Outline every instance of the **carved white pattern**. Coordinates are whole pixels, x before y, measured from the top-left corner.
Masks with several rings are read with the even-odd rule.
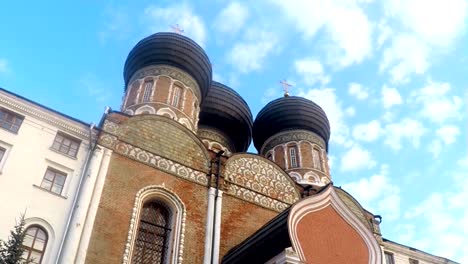
[[[286,208],[291,204],[297,201],[300,197],[294,183],[290,177],[274,165],[268,160],[248,154],[235,155],[229,159],[226,164],[226,181],[233,183],[229,187],[227,193],[234,195],[242,199],[253,202],[260,205],[277,211],[281,211]]]
[[[206,186],[208,182],[207,177],[205,172],[198,171],[173,161],[169,160],[157,155],[139,148],[127,143],[119,141],[117,137],[109,134],[103,134],[99,141],[102,145],[114,150],[117,153],[127,157],[138,161],[150,166],[180,177],[193,182]]]
[[[145,201],[152,198],[156,198],[163,199],[175,212],[172,213],[176,215],[174,220],[176,221],[174,231],[171,238],[172,242],[170,245],[172,247],[173,251],[176,256],[172,257],[171,263],[183,263],[183,254],[185,235],[186,209],[185,205],[178,196],[162,185],[150,185],[152,186],[147,186],[141,189],[136,195],[135,201],[130,222],[129,230],[125,247],[122,264],[129,264],[131,259],[131,254],[134,242],[134,237],[136,236],[138,225],[140,209]]]
[[[140,107],[135,111],[135,115],[141,114],[145,112],[145,111],[149,113],[150,114],[154,114],[156,112],[154,108],[148,105],[144,105]]]

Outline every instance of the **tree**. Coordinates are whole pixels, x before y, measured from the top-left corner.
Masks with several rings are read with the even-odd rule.
[[[22,257],[24,250],[22,245],[26,234],[24,214],[22,214],[20,218],[19,222],[17,222],[13,230],[10,231],[10,235],[7,241],[0,240],[0,264],[21,264],[28,263]]]

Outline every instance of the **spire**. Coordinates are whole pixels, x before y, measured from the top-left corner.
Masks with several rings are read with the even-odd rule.
[[[184,32],[184,30],[178,25],[180,24],[174,24],[176,25],[172,25],[171,28],[173,31],[174,32],[178,34],[183,34]]]

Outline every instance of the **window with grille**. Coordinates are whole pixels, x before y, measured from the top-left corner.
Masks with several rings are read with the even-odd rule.
[[[313,164],[315,169],[322,170],[321,158],[321,154],[319,149],[315,148],[313,150]]]
[[[171,230],[170,217],[170,212],[165,206],[157,201],[152,201],[144,204],[141,212],[138,230],[133,250],[132,263],[139,264],[143,264],[164,263],[168,257],[168,242]]]
[[[42,261],[47,244],[48,238],[46,231],[42,227],[38,226],[32,226],[26,229],[26,233],[23,242],[23,248],[24,250],[23,255],[23,259],[28,263],[33,263],[38,264],[42,262]]]
[[[11,132],[16,133],[17,133],[23,121],[24,117],[17,114],[4,109],[0,109],[0,127],[1,127]]]
[[[290,149],[289,147],[290,161],[291,164],[290,164],[292,168],[298,167],[297,156],[296,149],[295,147],[291,147]]]
[[[47,168],[46,172],[42,181],[40,187],[51,192],[61,195],[66,179],[66,173],[64,173],[49,167],[50,168]]]
[[[386,252],[384,253],[385,257],[385,263],[388,264],[395,264],[394,261],[394,257],[392,253]]]
[[[172,101],[171,105],[175,107],[178,107],[179,105],[180,98],[182,91],[181,87],[174,85],[174,88]]]
[[[59,132],[58,132],[54,140],[53,144],[51,148],[66,155],[73,157],[76,157],[79,148],[80,142],[80,140],[74,138]]]
[[[144,92],[142,101],[144,102],[148,102],[150,101],[153,90],[153,86],[154,82],[152,81],[146,81],[144,87]]]

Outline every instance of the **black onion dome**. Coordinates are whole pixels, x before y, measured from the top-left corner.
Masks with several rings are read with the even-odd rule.
[[[211,127],[218,129],[227,135],[235,148],[235,152],[245,152],[249,146],[252,138],[252,132],[253,118],[249,107],[242,97],[232,89],[220,83],[213,81],[209,92],[202,105],[199,118],[199,125]]]
[[[287,96],[275,100],[269,103],[258,113],[253,126],[253,138],[256,149],[260,152],[263,145],[268,138],[280,132],[295,129],[301,129],[313,132],[319,136],[325,141],[328,149],[328,142],[330,135],[330,127],[328,119],[325,113],[321,107],[315,103],[305,98],[293,96]]]
[[[164,64],[176,67],[190,74],[196,81],[200,87],[202,96],[201,101],[205,97],[211,85],[212,73],[212,69],[210,61],[204,50],[195,42],[189,38],[180,34],[167,32],[161,32],[149,36],[138,42],[130,52],[126,60],[124,68],[124,73],[125,87],[127,87],[128,83],[135,72],[144,67],[152,65]]]

